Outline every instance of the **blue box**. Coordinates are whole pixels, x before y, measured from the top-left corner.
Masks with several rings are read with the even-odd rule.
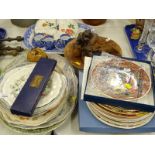
[[[37,63],[35,67],[29,77],[27,81],[20,92],[16,99],[11,108],[11,112],[14,114],[26,116],[32,116],[32,115],[39,100],[43,91],[44,90],[49,78],[56,65],[56,60],[44,58],[41,58]]]
[[[103,123],[96,119],[93,115],[89,110],[86,104],[86,102],[80,99],[81,97],[81,91],[82,79],[83,75],[82,71],[79,71],[79,95],[78,108],[79,126],[80,131],[96,133],[106,133],[113,134],[111,133],[119,134],[123,134],[132,133],[130,134],[136,133],[140,133],[155,132],[155,118],[154,118],[147,124],[141,127],[133,129],[121,129],[113,127],[111,127]]]
[[[106,104],[104,103],[114,106],[119,106],[124,108],[135,109],[144,111],[149,112],[153,112],[155,111],[155,107],[154,103],[155,99],[155,88],[154,84],[153,69],[149,61],[135,60],[136,59],[126,58],[122,58],[124,59],[128,59],[128,60],[136,62],[136,61],[141,63],[149,65],[150,71],[150,76],[152,84],[152,91],[153,91],[152,95],[153,101],[151,102],[152,104],[153,105],[139,102],[123,101],[125,100],[114,99],[103,96],[99,96],[93,92],[92,88],[89,92],[88,90],[87,87],[88,89],[89,83],[87,79],[86,84],[86,85],[84,93],[84,101],[88,101],[97,103]],[[87,78],[88,79],[90,69],[91,69],[93,61],[96,61],[93,59],[97,58],[95,59],[101,59],[102,61],[102,57],[100,56],[93,56],[93,58],[92,58],[90,66],[89,66]],[[90,92],[91,90],[91,94]]]

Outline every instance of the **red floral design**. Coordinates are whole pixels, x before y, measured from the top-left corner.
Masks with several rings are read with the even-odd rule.
[[[70,35],[71,35],[75,32],[71,29],[66,29],[66,33]]]

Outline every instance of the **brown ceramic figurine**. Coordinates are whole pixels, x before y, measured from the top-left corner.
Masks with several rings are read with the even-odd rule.
[[[115,55],[120,56],[122,55],[122,51],[119,45],[112,40],[96,35],[98,34],[93,33],[89,30],[86,30],[78,35],[77,39],[74,39],[67,44],[64,50],[64,54],[65,56],[74,67],[81,69],[83,69],[84,63],[84,56],[92,56],[95,54],[100,55],[102,51]]]

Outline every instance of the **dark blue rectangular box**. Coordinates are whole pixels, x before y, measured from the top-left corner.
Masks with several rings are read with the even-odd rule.
[[[32,116],[33,113],[43,91],[47,83],[50,76],[56,65],[56,60],[44,58],[41,58],[34,68],[27,81],[20,92],[11,108],[11,112],[14,114],[26,116]]]

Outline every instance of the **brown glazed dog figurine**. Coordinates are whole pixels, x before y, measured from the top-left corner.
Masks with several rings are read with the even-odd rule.
[[[67,44],[64,50],[64,54],[65,56],[71,64],[75,67],[79,69],[83,69],[84,63],[84,56],[90,56],[90,57],[94,55],[95,54],[101,54],[101,52],[105,52],[118,56],[122,56],[122,51],[119,45],[112,40],[96,35],[98,34],[93,33],[89,30],[85,30],[87,31],[82,32],[78,35],[77,39],[74,39]]]

